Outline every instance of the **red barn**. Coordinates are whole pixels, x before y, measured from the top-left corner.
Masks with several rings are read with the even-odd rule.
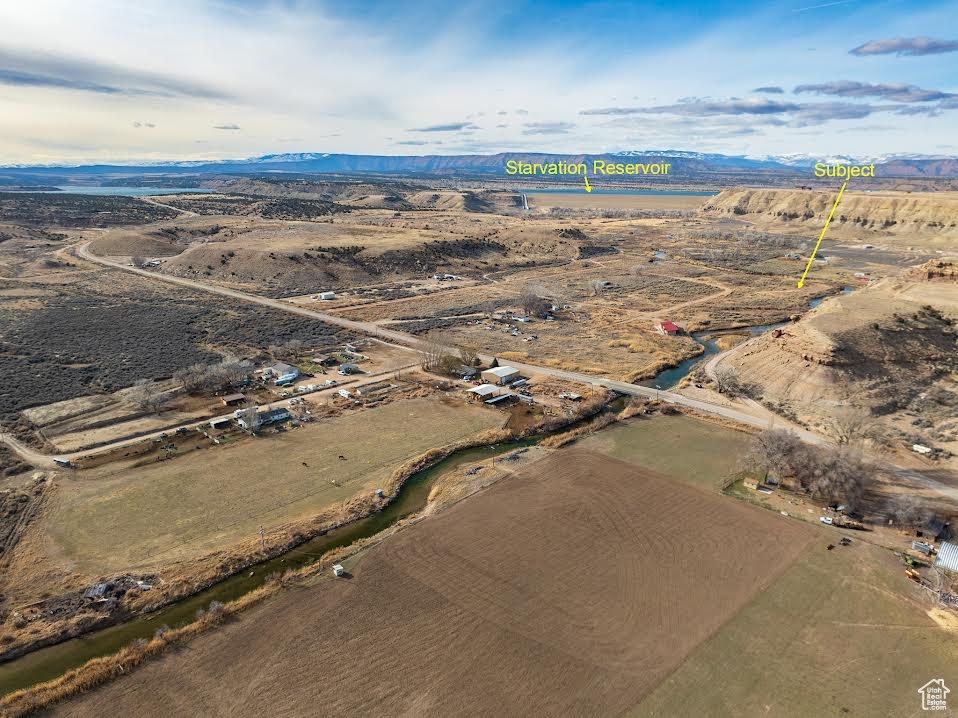
[[[657,330],[661,333],[668,335],[677,335],[682,331],[680,327],[670,321],[664,321],[658,324]]]

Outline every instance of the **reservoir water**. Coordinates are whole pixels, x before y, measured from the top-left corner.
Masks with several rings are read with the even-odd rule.
[[[215,190],[204,188],[179,188],[157,187],[125,186],[97,186],[75,185],[57,186],[62,193],[101,196],[119,196],[134,197],[170,195],[192,193],[218,194]],[[51,191],[50,194],[58,194]]]
[[[607,189],[593,188],[590,193],[595,194],[636,195],[695,196],[715,196],[719,193],[715,191],[681,190],[648,190],[626,189]],[[580,194],[585,192],[584,187],[575,189],[564,187],[563,188],[547,189],[520,189],[515,191],[520,193],[531,194]]]

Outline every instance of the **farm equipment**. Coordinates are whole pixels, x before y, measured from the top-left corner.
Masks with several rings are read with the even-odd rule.
[[[914,569],[909,568],[905,570],[905,574],[908,579],[916,583],[921,584],[922,582],[920,574]]]

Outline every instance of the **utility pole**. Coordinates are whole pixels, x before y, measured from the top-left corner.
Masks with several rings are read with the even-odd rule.
[[[259,530],[260,537],[261,541],[261,547],[264,552],[265,552],[266,548],[265,541],[265,531],[263,526],[261,526]]]

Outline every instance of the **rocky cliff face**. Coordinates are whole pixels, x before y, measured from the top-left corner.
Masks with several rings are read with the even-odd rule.
[[[958,319],[953,309],[958,287],[951,284],[935,285],[943,310],[931,305],[927,293],[919,302],[907,298],[909,289],[920,284],[902,277],[850,295],[831,298],[801,320],[751,341],[723,361],[734,367],[744,382],[753,386],[768,405],[789,407],[789,413],[812,425],[825,425],[834,405],[849,401],[890,420],[927,396],[944,397],[944,407],[958,402],[953,378],[958,370]],[[908,272],[928,276],[950,275],[950,262],[936,260]]]
[[[832,227],[838,229],[845,227],[896,233],[924,228],[958,234],[958,196],[953,193],[858,193],[846,190],[832,220]],[[835,200],[835,194],[830,192],[795,190],[758,190],[738,189],[723,191],[702,208],[704,214],[714,216],[728,215],[762,223],[770,222],[802,226],[808,224],[821,228]]]
[[[929,281],[958,282],[958,264],[949,260],[939,260],[935,259],[927,262],[919,267],[914,268],[908,271],[905,276],[909,279],[921,281]]]

